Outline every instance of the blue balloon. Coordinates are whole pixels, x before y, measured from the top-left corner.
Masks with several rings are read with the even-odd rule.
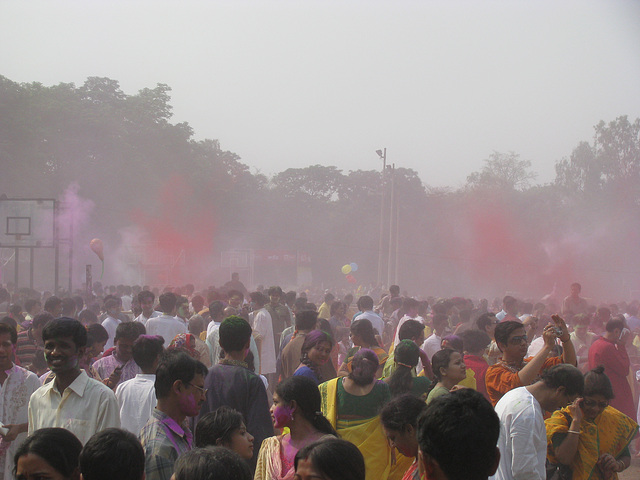
[[[350,263],[352,273],[353,272],[354,272],[358,270],[358,265],[355,263]]]

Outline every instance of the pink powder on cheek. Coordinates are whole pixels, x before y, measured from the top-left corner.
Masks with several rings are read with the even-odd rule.
[[[275,420],[275,426],[280,427],[285,426],[291,419],[291,407],[284,405],[280,405],[273,410],[273,416]]]
[[[193,412],[198,412],[199,410],[198,406],[193,394],[191,394],[186,397],[180,397],[179,402],[180,409],[184,412],[189,412],[189,416],[192,416]]]

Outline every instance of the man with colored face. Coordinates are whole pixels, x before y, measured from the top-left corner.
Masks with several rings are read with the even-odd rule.
[[[197,416],[207,397],[207,391],[204,386],[204,379],[207,373],[206,366],[181,351],[166,352],[161,359],[156,373],[155,386],[157,405],[151,417],[140,433],[138,437],[145,451],[145,471],[147,480],[169,480],[173,474],[174,464],[178,457],[192,449],[193,437],[186,418]]]
[[[27,409],[29,398],[40,386],[40,382],[35,374],[13,363],[15,346],[17,341],[17,335],[12,326],[0,322],[0,418],[8,430],[5,434],[0,434],[0,477],[7,479],[12,478],[13,458],[16,451],[26,437],[28,413]]]
[[[28,411],[29,421],[29,435],[39,428],[60,427],[71,431],[83,444],[95,433],[109,427],[120,428],[119,410],[115,395],[107,386],[89,377],[86,372],[79,367],[79,359],[85,352],[87,333],[83,325],[77,320],[64,317],[50,321],[45,327],[42,333],[46,361],[48,366],[55,375],[54,380],[40,387],[30,398]]]
[[[140,335],[140,327],[137,323],[131,322],[119,324],[116,329],[114,343],[115,349],[112,354],[103,357],[93,363],[93,366],[97,372],[100,378],[104,379],[108,387],[114,390],[121,383],[131,379],[141,372],[139,367],[133,359],[133,344]]]
[[[152,291],[144,290],[138,294],[138,301],[143,312],[134,320],[146,325],[147,321],[151,318],[157,317],[161,314],[154,309],[155,296]]]

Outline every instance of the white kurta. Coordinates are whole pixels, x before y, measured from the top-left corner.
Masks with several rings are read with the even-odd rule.
[[[154,386],[156,376],[153,374],[144,374],[140,373],[133,378],[122,383],[118,386],[115,392],[120,411],[120,419],[122,427],[137,436],[149,419],[157,403]]]
[[[507,392],[497,403],[495,409],[500,419],[501,427],[498,444],[501,454],[500,463],[494,478],[496,480],[546,480],[545,462],[547,451],[546,432],[542,409],[539,403],[525,387],[520,387]]]
[[[272,318],[270,314],[265,308],[262,308],[254,313],[253,323],[254,334],[262,340],[260,352],[260,371],[255,373],[266,374],[276,373],[276,354],[274,340]]]
[[[4,425],[28,423],[28,406],[30,397],[40,386],[40,382],[37,376],[33,373],[21,367],[14,365],[11,369],[6,372],[8,376],[0,389],[0,420]],[[20,433],[13,442],[6,442],[0,436],[0,473],[4,472],[4,479],[9,479],[13,478],[12,474],[13,464],[13,459],[15,452],[27,436],[27,433]]]

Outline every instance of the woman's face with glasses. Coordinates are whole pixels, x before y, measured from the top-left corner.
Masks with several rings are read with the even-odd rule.
[[[585,419],[593,421],[609,404],[609,400],[600,394],[593,394],[595,395],[584,396],[580,403],[581,408],[583,412]]]

